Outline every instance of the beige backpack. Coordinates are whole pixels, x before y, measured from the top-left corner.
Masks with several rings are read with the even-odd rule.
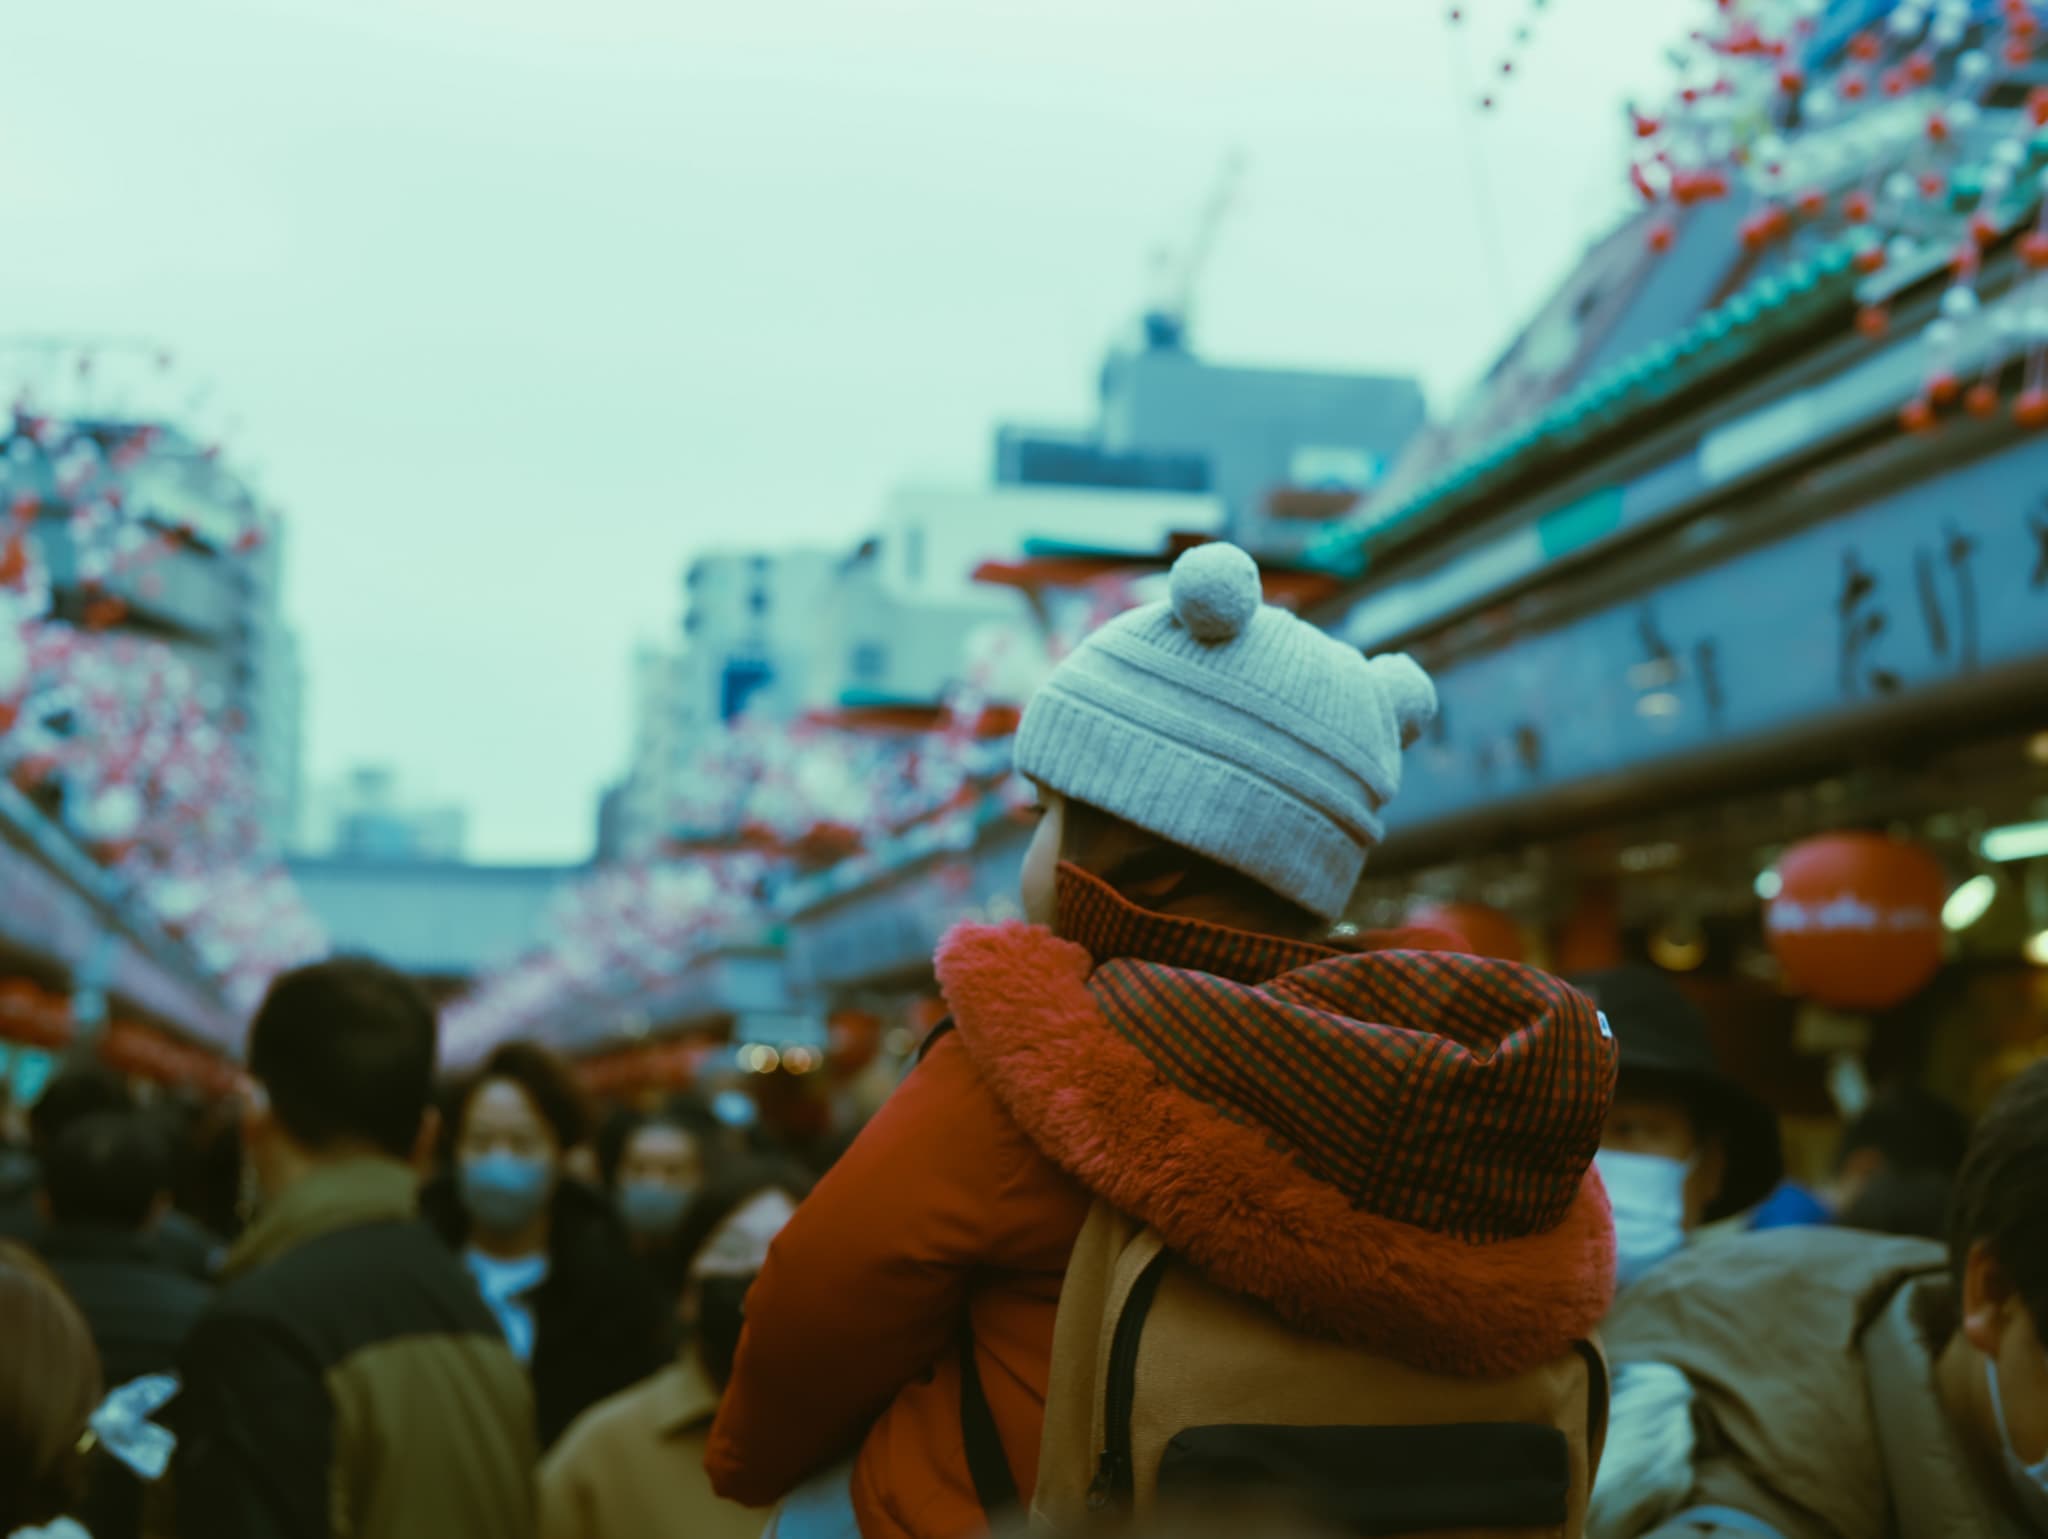
[[[1592,1343],[1515,1379],[1448,1378],[1304,1335],[1253,1300],[1219,1290],[1167,1251],[1159,1236],[1098,1202],[1081,1233],[1061,1293],[1033,1518],[1042,1525],[1068,1527],[1195,1505],[1274,1504],[1331,1532],[1401,1539],[1580,1539],[1606,1427],[1608,1374]],[[970,1464],[984,1507],[993,1515],[1017,1504],[1017,1495],[968,1351],[962,1407]]]

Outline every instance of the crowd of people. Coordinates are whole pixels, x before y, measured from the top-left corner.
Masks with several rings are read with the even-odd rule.
[[[1832,1539],[2048,1539],[2048,1061],[2017,1075],[1977,1123],[1911,1086],[1886,1087],[1848,1125],[1824,1180],[1788,1183],[1776,1117],[1717,1063],[1705,1018],[1671,979],[1645,966],[1574,978],[1471,955],[1433,931],[1362,934],[1340,923],[1436,696],[1408,658],[1366,658],[1262,601],[1251,558],[1218,544],[1181,558],[1168,600],[1111,621],[1062,663],[1025,712],[1016,767],[1040,792],[1018,922],[958,928],[935,960],[950,1015],[882,1110],[822,1171],[735,1134],[690,1099],[594,1115],[566,1065],[533,1043],[505,1042],[453,1087],[439,1081],[434,1007],[409,980],[368,959],[328,960],[277,980],[248,1031],[246,1091],[233,1111],[137,1101],[124,1081],[83,1062],[60,1073],[35,1104],[0,1206],[0,1532],[159,1539],[723,1537],[938,1539],[1035,1527],[1200,1533]]]

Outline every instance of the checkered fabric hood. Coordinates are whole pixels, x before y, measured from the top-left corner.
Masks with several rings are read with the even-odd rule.
[[[942,948],[939,973],[963,1039],[1006,1106],[1041,1149],[1112,1206],[1147,1223],[1219,1284],[1256,1296],[1297,1325],[1442,1372],[1520,1372],[1591,1332],[1612,1298],[1612,1221],[1591,1163],[1614,1085],[1615,1043],[1591,1003],[1555,978],[1512,964],[1398,943],[1350,954],[1147,913],[1075,867],[1061,870],[1059,935],[1022,925],[963,928]]]

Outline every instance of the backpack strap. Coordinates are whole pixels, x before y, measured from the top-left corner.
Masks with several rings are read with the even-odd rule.
[[[961,1374],[961,1419],[967,1463],[978,1501],[991,1523],[1019,1506],[1019,1493],[979,1372],[976,1344],[970,1316],[964,1318],[957,1348]],[[934,1027],[921,1046],[917,1057],[920,1065],[942,1038],[956,1030],[954,1020],[949,1016]]]
[[[1019,1506],[1019,1492],[980,1377],[975,1340],[970,1317],[963,1325],[959,1345],[961,1384],[961,1419],[968,1467],[980,1506],[991,1523]]]
[[[920,1065],[943,1037],[957,1030],[953,1017],[948,1016],[933,1027],[919,1048],[916,1060]]]

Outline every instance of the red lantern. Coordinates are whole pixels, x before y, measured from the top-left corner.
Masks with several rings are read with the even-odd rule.
[[[1409,914],[1408,924],[1415,927],[1440,930],[1458,938],[1467,954],[1520,963],[1527,959],[1527,947],[1521,927],[1512,917],[1486,905],[1462,902],[1424,904]]]
[[[1780,890],[1767,907],[1764,929],[1791,989],[1820,1003],[1842,1009],[1881,1010],[1899,1004],[1919,992],[1937,973],[1942,959],[1943,935],[1940,913],[1949,888],[1940,865],[1922,848],[1877,834],[1852,832],[1823,835],[1792,847],[1779,863]]]

